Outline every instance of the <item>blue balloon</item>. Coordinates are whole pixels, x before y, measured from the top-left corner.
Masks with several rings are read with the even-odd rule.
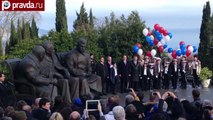
[[[197,47],[195,46],[193,46],[193,52],[194,54],[197,50]]]
[[[177,56],[181,56],[182,52],[181,54],[181,50],[177,50],[176,52]]]
[[[150,40],[149,45],[152,46],[154,45],[154,41],[152,40]]]
[[[168,44],[166,42],[163,47],[164,47],[164,49],[168,47]]]
[[[169,32],[168,34],[171,40],[172,36],[172,33]]]
[[[133,52],[136,53],[138,52],[139,48],[139,47],[135,45],[134,47],[133,45]]]
[[[173,49],[172,48],[168,48],[168,53],[172,53]]]
[[[161,33],[159,31],[155,30],[154,32],[155,36],[159,35]]]
[[[146,41],[149,43],[151,41],[151,37],[150,36],[146,36]]]
[[[186,45],[185,44],[181,44],[180,47],[181,50],[186,49]]]
[[[160,40],[164,37],[160,34],[155,37],[159,40],[157,41],[162,41]]]
[[[186,54],[186,47],[185,49],[181,49],[181,54],[184,55]]]

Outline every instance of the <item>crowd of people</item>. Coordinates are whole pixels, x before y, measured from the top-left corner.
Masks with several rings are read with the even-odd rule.
[[[205,99],[200,98],[200,93],[198,89],[192,89],[193,102],[183,98],[181,99],[176,96],[173,92],[167,91],[161,94],[158,91],[154,92],[150,92],[149,100],[145,101],[143,92],[136,93],[132,88],[130,88],[131,92],[128,93],[125,97],[125,103],[123,104],[121,103],[121,99],[119,95],[111,95],[106,99],[102,99],[99,97],[95,97],[94,100],[99,100],[98,104],[95,104],[95,110],[91,111],[89,107],[87,107],[87,101],[93,99],[88,95],[84,95],[79,98],[75,99],[72,104],[67,102],[60,96],[56,96],[54,103],[46,98],[36,98],[31,106],[25,100],[20,100],[13,106],[8,106],[4,109],[0,106],[0,119],[3,120],[213,120],[213,106],[211,100]]]
[[[105,63],[104,57],[101,57],[99,62],[95,62],[93,53],[91,56],[91,63],[94,74],[101,76],[102,84],[102,93],[105,94],[109,92],[113,93],[118,92],[122,93],[126,91],[130,88],[134,88],[136,90],[146,91],[151,90],[164,89],[168,89],[172,87],[176,91],[179,82],[182,89],[187,89],[187,82],[186,75],[190,75],[193,76],[192,84],[192,88],[199,87],[200,83],[199,80],[199,76],[201,68],[201,63],[198,59],[196,54],[191,60],[186,60],[185,56],[177,59],[173,59],[170,63],[168,58],[161,59],[157,57],[151,58],[147,56],[138,57],[138,55],[134,55],[131,62],[127,59],[127,55],[123,55],[122,60],[117,63],[113,61],[111,56],[107,56],[107,60]],[[119,91],[115,91],[117,86],[121,89]]]

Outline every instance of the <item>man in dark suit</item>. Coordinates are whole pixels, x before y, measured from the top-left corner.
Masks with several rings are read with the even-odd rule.
[[[167,61],[164,63],[165,67],[164,65],[163,76],[163,83],[164,89],[169,89],[169,62]]]
[[[135,55],[134,54],[133,59],[131,62],[131,78],[130,85],[133,89],[134,87],[134,90],[137,90],[137,85],[139,82],[139,69],[140,65],[138,61],[138,57],[139,56]]]
[[[177,87],[178,75],[179,67],[178,69],[177,59],[173,59],[173,63],[171,63],[170,68],[172,80],[172,86],[175,91]]]
[[[161,59],[159,58],[158,57],[154,68],[155,70],[154,71],[155,77],[154,88],[157,89],[161,89],[161,84],[162,74],[163,68],[161,63]]]
[[[124,91],[124,90],[128,89],[129,79],[130,75],[131,77],[130,70],[130,64],[128,60],[127,61],[127,56],[125,55],[123,55],[122,61],[119,62],[118,67],[118,72],[120,79],[120,92],[123,93]]]
[[[100,59],[100,63],[99,61],[96,65],[96,70],[95,71],[97,75],[101,77],[102,85],[102,94],[106,95],[106,83],[108,74],[108,70],[106,65],[104,61],[104,57],[102,56]]]
[[[187,57],[183,56],[181,61],[180,62],[180,66],[181,80],[181,87],[182,89],[186,89],[187,85],[186,86],[187,82],[186,84],[186,78],[185,73],[186,75],[187,63],[186,58]]]
[[[109,56],[108,55],[106,64],[108,73],[107,75],[106,88],[106,92],[113,92],[109,90],[111,90],[111,85],[110,87],[111,81],[109,77],[110,70],[113,66],[112,61],[113,63],[112,58],[113,57]]]
[[[10,84],[5,81],[5,77],[3,73],[1,71],[0,74],[0,105],[2,108],[6,108],[7,106],[12,105],[10,106],[14,105],[15,100],[12,92],[13,92],[11,87]]]
[[[110,70],[109,79],[110,77],[111,85],[110,83],[111,87],[111,90],[112,94],[115,94],[116,84],[118,83],[119,79],[117,68],[117,64],[114,62],[113,61],[113,66]]]
[[[148,67],[148,63],[146,62],[144,62],[144,65],[141,72],[142,76],[142,82],[141,80],[142,84],[141,82],[142,86],[141,84],[142,88],[141,87],[142,91],[147,91],[148,90],[150,85],[148,84],[148,80],[150,80],[149,76],[150,78],[150,71]]]

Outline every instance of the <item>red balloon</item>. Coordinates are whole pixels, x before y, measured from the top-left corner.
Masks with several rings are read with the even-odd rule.
[[[162,33],[166,30],[162,27],[160,27],[159,30],[160,33]]]
[[[162,53],[164,49],[164,47],[162,45],[158,47],[159,52]]]
[[[191,53],[188,49],[186,52],[186,56],[188,57],[192,54]]]
[[[173,50],[172,55],[173,59],[175,59],[177,57],[176,50]]]
[[[136,43],[135,46],[139,46],[137,47],[142,48],[142,45],[140,43]]]
[[[154,41],[154,45],[157,45],[159,41],[155,38]]]
[[[178,44],[180,45],[185,44],[185,43],[186,42],[182,41]]]
[[[168,31],[166,30],[164,30],[163,33],[164,36],[168,35]]]
[[[189,46],[190,48],[190,45],[187,45],[186,49],[187,47],[187,51]]]
[[[151,53],[152,52],[148,51],[146,52],[146,56],[151,57]]]
[[[159,30],[160,26],[159,24],[155,24],[154,27],[155,30]]]
[[[152,31],[149,31],[147,36],[151,36],[152,35]]]

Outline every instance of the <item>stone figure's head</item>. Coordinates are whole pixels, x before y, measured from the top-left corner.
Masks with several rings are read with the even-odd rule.
[[[33,54],[37,57],[39,61],[42,61],[45,55],[45,49],[41,46],[38,45],[34,47],[32,51]]]
[[[77,44],[77,49],[80,53],[84,53],[86,49],[87,40],[84,38],[79,38]]]
[[[47,55],[52,56],[52,55],[54,52],[54,44],[50,41],[45,41],[42,45],[44,48]]]

